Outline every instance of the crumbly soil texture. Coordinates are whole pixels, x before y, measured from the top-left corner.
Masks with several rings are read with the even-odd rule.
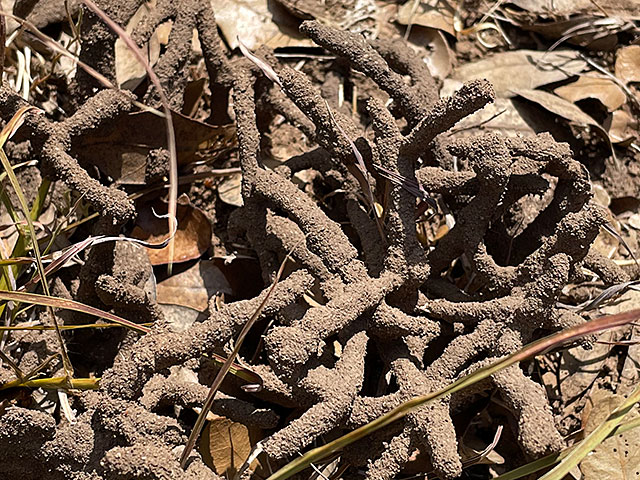
[[[213,125],[233,125],[237,140],[215,158],[180,166],[179,175],[196,178],[179,186],[213,223],[213,243],[201,258],[222,258],[215,264],[229,277],[233,292],[211,296],[208,311],[193,322],[179,323],[159,305],[155,285],[167,276],[167,266],[152,266],[144,248],[129,242],[104,242],[80,253],[78,261],[56,271],[49,279],[51,295],[80,302],[152,327],[146,334],[118,327],[65,329],[62,334],[77,378],[99,378],[96,390],[21,385],[0,389],[0,478],[91,480],[230,479],[234,471],[218,467],[200,445],[182,468],[178,460],[219,367],[212,358],[229,356],[242,327],[260,311],[237,361],[262,379],[259,388],[242,388],[247,380],[228,374],[211,411],[258,433],[261,455],[241,475],[261,479],[301,454],[372,421],[410,399],[440,389],[546,335],[583,323],[594,316],[576,305],[608,287],[631,281],[638,272],[630,261],[616,262],[595,245],[612,220],[611,211],[594,199],[594,183],[615,198],[620,188],[619,211],[632,209],[639,184],[625,169],[638,171],[633,149],[612,161],[597,134],[580,139],[582,152],[544,132],[512,136],[493,130],[455,128],[461,121],[495,101],[493,84],[483,78],[464,82],[449,96],[440,96],[442,83],[399,33],[378,36],[318,14],[305,15],[302,1],[278,4],[296,19],[299,35],[315,43],[308,51],[254,48],[256,61],[240,54],[216,29],[216,14],[208,1],[158,1],[146,18],[130,31],[134,42],[145,46],[160,25],[172,24],[154,68],[172,110]],[[13,164],[36,160],[17,175],[32,205],[45,178],[53,182],[44,203],[59,215],[64,202],[72,206],[65,214],[80,220],[96,211],[97,215],[72,229],[46,232],[59,239],[49,247],[58,250],[94,235],[131,236],[139,206],[135,193],[161,196],[170,169],[164,139],[146,155],[143,185],[125,184],[104,170],[111,133],[143,104],[161,110],[163,105],[155,87],[145,78],[132,92],[105,87],[93,74],[79,68],[72,79],[55,72],[27,100],[6,81],[0,88],[0,115],[5,122],[26,104],[57,106],[29,116],[4,148]],[[580,426],[561,417],[567,399],[551,395],[536,361],[513,365],[470,387],[417,409],[365,439],[345,447],[326,464],[327,477],[382,480],[427,475],[445,480],[491,477],[490,462],[478,462],[477,454],[502,432],[494,451],[503,456],[500,472],[565,448],[566,436]],[[94,12],[71,1],[66,12],[57,2],[17,2],[14,11],[51,34],[70,28],[67,14],[78,21],[79,59],[105,78],[116,81],[115,35]],[[64,376],[56,331],[37,329],[3,331],[0,385],[10,385],[21,371],[37,380]],[[208,168],[241,168],[241,207],[222,202],[214,191],[222,182],[197,176]],[[7,304],[3,320],[7,326],[53,326],[50,310]],[[143,1],[95,1],[115,23],[126,25]],[[69,327],[105,322],[80,312],[55,310],[58,323]],[[289,255],[285,272],[260,310],[284,258]],[[13,281],[18,289],[36,270],[24,267]],[[204,85],[199,104],[188,100],[195,84]],[[3,184],[9,202],[16,198],[6,179]],[[621,244],[616,259],[631,259]],[[575,285],[585,285],[579,294],[567,294]],[[34,281],[30,291],[43,293]]]

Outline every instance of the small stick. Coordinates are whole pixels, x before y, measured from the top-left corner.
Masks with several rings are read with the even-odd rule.
[[[261,303],[250,318],[243,327],[237,339],[233,350],[221,368],[214,380],[206,400],[198,417],[180,458],[180,465],[184,470],[188,458],[194,447],[196,442],[200,435],[205,423],[207,416],[213,405],[216,393],[222,382],[231,368],[239,352],[241,346],[247,334],[265,307],[269,299],[277,286],[292,252],[289,252],[282,262],[274,280],[270,288]],[[291,250],[293,251],[298,245]]]
[[[1,44],[0,45],[0,88],[3,84],[3,78],[4,66],[5,54],[6,32],[6,21],[4,15],[0,14],[0,40]]]

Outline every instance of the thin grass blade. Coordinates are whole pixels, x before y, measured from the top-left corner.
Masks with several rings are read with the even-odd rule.
[[[257,319],[260,315],[276,287],[284,271],[286,265],[289,258],[289,253],[283,261],[271,286],[264,298],[256,310],[250,318],[245,324],[236,340],[234,348],[231,354],[225,361],[213,382],[209,393],[183,451],[180,458],[180,465],[184,470],[188,458],[195,445],[196,442],[200,435],[209,412],[212,406],[218,389],[229,372],[239,352],[241,346],[246,336]]]
[[[50,378],[42,378],[24,381],[17,380],[0,385],[0,391],[9,389],[22,387],[35,389],[40,388],[47,390],[74,389],[79,390],[93,390],[99,388],[99,382],[100,378],[79,378],[57,377],[52,377]]]
[[[268,79],[275,83],[282,89],[282,84],[277,74],[270,65],[260,58],[253,54],[245,44],[241,41],[239,37],[236,37],[238,42],[241,53],[246,57],[260,69]]]
[[[143,333],[148,333],[150,328],[132,322],[116,315],[76,301],[47,295],[43,295],[31,293],[14,291],[6,291],[0,290],[0,300],[19,302],[76,311],[84,313],[109,320],[112,322]]]
[[[27,114],[32,111],[40,111],[36,108],[31,106],[22,106],[7,123],[0,133],[0,160],[17,197],[24,216],[27,223],[32,245],[33,251],[41,281],[44,294],[49,296],[49,289],[41,256],[33,221],[31,217],[32,213],[28,206],[26,199],[12,166],[3,149],[3,147],[6,142],[22,124]],[[56,335],[60,345],[63,364],[66,376],[70,378],[73,377],[73,370],[54,310],[49,310],[56,330]],[[36,208],[33,212],[37,212]]]
[[[156,89],[160,98],[163,108],[166,124],[167,146],[169,153],[170,160],[169,171],[169,186],[168,203],[169,231],[173,232],[176,228],[175,224],[176,220],[177,204],[178,180],[177,153],[175,135],[170,105],[159,79],[140,49],[127,32],[119,25],[115,22],[91,0],[82,0],[82,2],[108,25],[124,42],[134,55],[139,63],[145,68],[150,80]],[[173,261],[175,244],[172,238],[169,243],[169,260],[168,271],[171,273]]]
[[[356,159],[356,163],[355,168],[349,168],[349,164],[347,167],[351,173],[355,176],[364,192],[372,210],[376,223],[377,228],[383,244],[386,244],[386,239],[381,221],[376,209],[375,200],[371,186],[367,176],[367,169],[363,157],[355,144],[340,125],[335,118],[329,104],[325,101],[326,106],[332,121],[341,134],[348,142]]]

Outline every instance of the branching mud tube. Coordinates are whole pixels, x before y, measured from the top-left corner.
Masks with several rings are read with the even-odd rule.
[[[229,220],[229,234],[249,241],[259,258],[266,284],[272,280],[283,256],[292,249],[296,269],[279,283],[261,316],[273,325],[265,332],[263,362],[252,367],[265,379],[263,391],[250,395],[230,392],[217,398],[213,411],[272,432],[262,443],[271,460],[291,458],[325,436],[339,434],[369,422],[413,396],[432,392],[547,333],[583,322],[581,316],[555,306],[563,286],[578,279],[583,265],[610,282],[624,280],[624,272],[589,249],[604,221],[604,212],[591,201],[589,176],[564,144],[557,144],[548,133],[529,138],[505,138],[490,134],[464,138],[442,135],[463,118],[484,107],[495,97],[490,83],[481,80],[468,83],[449,98],[440,100],[435,82],[423,62],[400,43],[375,41],[306,21],[300,30],[357,73],[353,78],[367,87],[368,99],[357,120],[343,113],[349,108],[325,102],[320,92],[336,79],[330,70],[318,86],[304,74],[277,62],[266,48],[255,53],[272,66],[282,85],[273,84],[247,59],[228,61],[221,52],[210,9],[199,2],[186,2],[180,11],[167,3],[164,12],[133,33],[141,41],[162,21],[173,17],[175,31],[198,29],[212,86],[232,92],[237,125],[244,205]],[[191,426],[172,416],[171,406],[200,407],[207,393],[206,385],[184,381],[177,368],[199,369],[204,353],[228,353],[230,343],[264,298],[266,290],[258,297],[212,308],[209,319],[178,334],[160,320],[151,332],[120,352],[103,376],[101,390],[79,396],[77,424],[56,426],[51,415],[17,408],[0,416],[0,471],[7,472],[9,460],[40,464],[46,478],[89,479],[159,479],[216,478],[195,453],[184,473],[176,462]],[[513,413],[517,439],[525,453],[535,458],[564,447],[543,388],[514,365],[473,389],[419,409],[365,442],[353,444],[342,454],[371,479],[394,479],[417,450],[427,454],[438,477],[451,480],[461,474],[462,466],[452,415],[472,396],[494,389]],[[303,132],[317,147],[271,170],[262,166],[261,126],[279,114]],[[419,185],[448,209],[456,225],[433,246],[424,246],[416,236],[416,198],[407,185]],[[347,135],[358,147],[370,172],[386,172],[403,179],[404,185],[389,184],[379,173],[368,173],[386,213],[379,229],[353,173],[358,161]],[[75,185],[65,177],[70,168],[79,169],[56,131],[45,125],[32,126],[50,130],[43,154],[55,175],[84,192],[91,186]],[[291,176],[311,168],[331,188],[340,190],[340,207],[322,206],[297,187]],[[180,97],[184,87],[176,78],[180,64],[175,55],[158,60],[160,80]],[[508,230],[518,206],[532,197],[547,199],[514,237]],[[121,222],[128,218],[131,208],[122,197],[109,206],[103,186],[89,200]],[[451,282],[449,272],[454,262],[461,262],[478,287],[470,294]],[[107,92],[99,98],[120,110],[129,108],[129,99]],[[92,46],[110,36],[89,21]],[[167,52],[182,51],[181,36],[172,34]],[[302,297],[311,288],[323,302],[310,306]],[[277,414],[294,408],[302,414],[286,421]]]

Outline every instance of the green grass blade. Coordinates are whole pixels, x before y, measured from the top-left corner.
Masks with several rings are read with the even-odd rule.
[[[459,391],[486,378],[499,371],[512,365],[555,348],[563,344],[609,329],[625,325],[640,318],[640,308],[626,312],[601,317],[584,323],[543,338],[526,346],[520,350],[492,364],[482,368],[471,374],[457,380],[439,391],[413,398],[373,421],[322,446],[313,449],[283,467],[270,476],[267,480],[284,480],[303,470],[313,463],[319,462],[328,456],[405,416],[413,410],[421,406]]]
[[[27,223],[33,250],[41,280],[43,291],[45,295],[49,296],[49,290],[44,268],[41,257],[37,238],[31,216],[33,211],[29,208],[25,197],[12,166],[3,149],[5,143],[22,124],[27,114],[32,111],[40,111],[32,106],[26,106],[20,108],[9,121],[0,133],[0,160],[15,192]],[[52,309],[50,312],[56,331],[56,335],[60,345],[64,369],[67,376],[72,378],[73,374],[73,370],[55,314]],[[39,213],[38,202],[37,200],[34,205],[34,213]]]

